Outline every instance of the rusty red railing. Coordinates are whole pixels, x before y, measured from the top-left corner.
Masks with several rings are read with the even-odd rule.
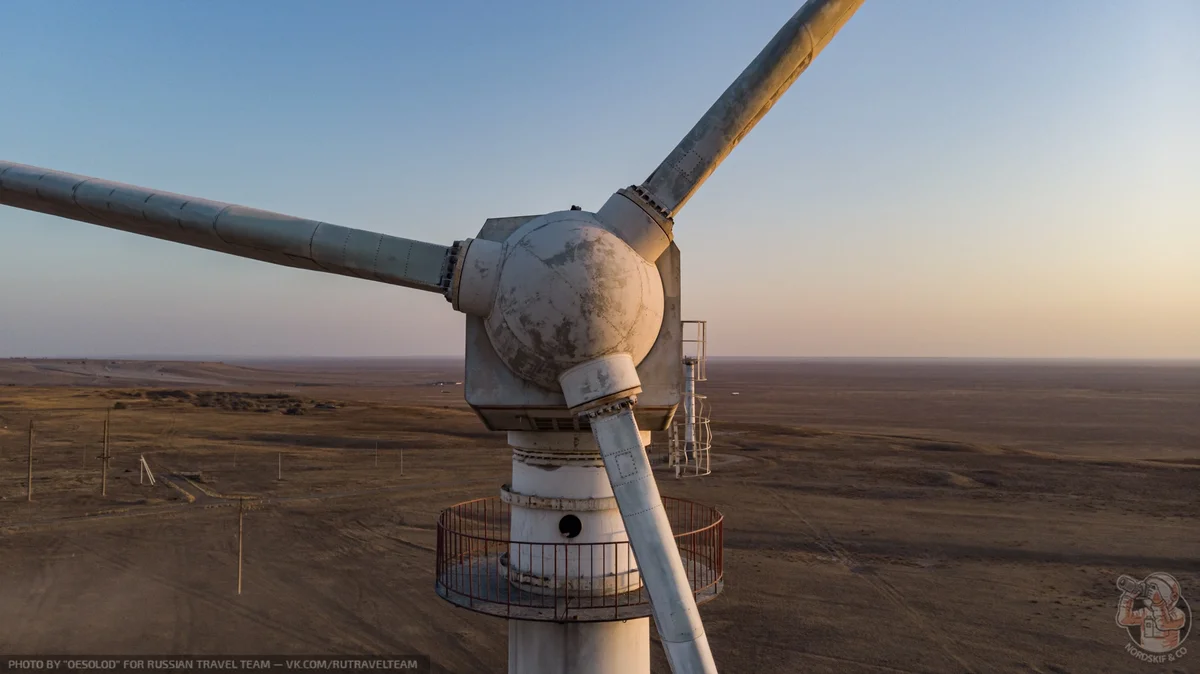
[[[455,604],[482,613],[517,619],[563,621],[589,621],[620,620],[650,615],[649,595],[642,583],[632,549],[626,540],[587,543],[514,541],[510,539],[511,506],[495,496],[461,503],[444,510],[437,521],[436,588],[439,595]],[[691,586],[699,604],[714,598],[723,588],[723,515],[712,507],[681,499],[662,499]]]

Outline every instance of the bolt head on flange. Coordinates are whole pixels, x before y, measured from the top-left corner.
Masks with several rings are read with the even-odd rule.
[[[560,390],[558,375],[575,365],[614,353],[627,353],[639,364],[656,341],[663,317],[664,303],[662,283],[657,268],[622,240],[599,223],[593,214],[581,211],[562,211],[535,218],[514,232],[505,243],[493,306],[486,320],[486,331],[497,353],[517,375],[547,389]]]

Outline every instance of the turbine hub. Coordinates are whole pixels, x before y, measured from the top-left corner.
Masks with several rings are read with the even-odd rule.
[[[486,331],[496,352],[517,375],[546,389],[561,390],[558,376],[571,367],[609,354],[628,353],[637,365],[651,349],[660,330],[664,308],[663,287],[657,268],[604,226],[590,212],[564,211],[537,217],[514,232],[505,243],[492,307],[486,319]]]

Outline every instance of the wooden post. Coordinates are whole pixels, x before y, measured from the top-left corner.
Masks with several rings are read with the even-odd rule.
[[[379,445],[378,440],[375,441],[374,460],[374,467],[378,469],[379,463]]]
[[[139,466],[140,474],[149,479],[151,486],[156,486],[156,482],[153,473],[143,455],[139,455]]]
[[[243,563],[243,526],[245,497],[239,497],[238,524],[238,561],[237,594],[242,595]]]
[[[27,501],[32,502],[33,459],[34,437],[34,422],[31,417],[29,424],[28,437],[28,457],[27,466],[28,470],[27,479]]]
[[[112,413],[108,413],[104,423],[103,444],[103,449],[101,457],[102,463],[102,496],[106,496],[107,492],[107,479],[109,459],[110,455],[109,450],[110,418]]]
[[[86,470],[86,463],[87,455],[90,450],[88,443],[84,443],[84,447],[82,457],[81,470]]]
[[[277,462],[278,460],[277,469],[277,481],[282,481],[282,452],[279,452]]]
[[[400,450],[400,475],[403,476],[404,474],[404,456],[403,447]]]

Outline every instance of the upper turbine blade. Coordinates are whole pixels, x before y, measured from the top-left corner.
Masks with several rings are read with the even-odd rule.
[[[643,184],[642,188],[667,218],[672,218],[731,151],[776,102],[862,4],[864,0],[809,0],[780,30],[760,53],[710,108],[686,136]]]
[[[442,293],[449,285],[452,262],[452,248],[240,206],[168,193],[0,160],[0,204],[12,206],[271,263],[355,277]]]

